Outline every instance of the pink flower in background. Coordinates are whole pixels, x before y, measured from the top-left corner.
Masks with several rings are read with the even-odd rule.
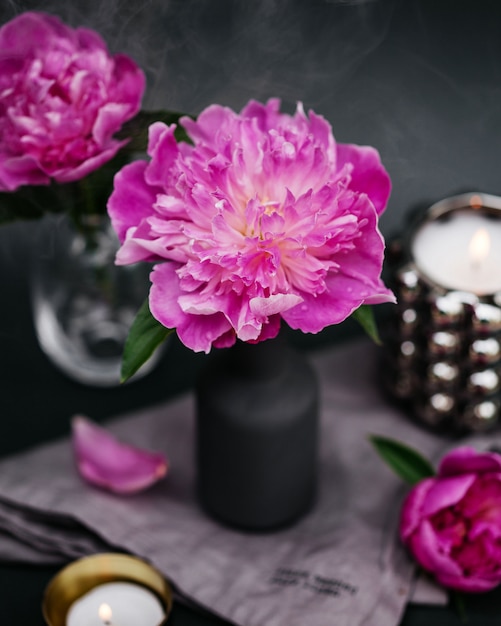
[[[501,583],[501,456],[493,453],[479,453],[468,447],[459,447],[442,459],[437,476],[423,480],[414,487],[406,499],[402,512],[400,531],[402,539],[421,566],[433,574],[439,583],[450,588],[472,592],[488,591]]]
[[[203,111],[196,122],[185,117],[181,121],[194,145],[175,142],[174,128],[157,122],[150,127],[148,152],[152,160],[130,163],[117,174],[108,210],[122,244],[117,257],[119,265],[143,261],[165,261],[154,266],[149,306],[154,317],[167,328],[176,328],[180,340],[193,350],[207,352],[213,347],[228,347],[238,338],[252,343],[276,336],[282,319],[293,328],[313,333],[347,318],[359,305],[395,301],[392,293],[385,287],[380,278],[385,243],[378,229],[378,217],[384,209],[390,192],[390,180],[374,148],[336,144],[329,123],[311,111],[307,117],[299,105],[293,117],[279,112],[280,102],[274,98],[265,105],[252,101],[239,113],[214,104]]]
[[[63,24],[58,18],[41,13],[27,12],[12,20],[0,28],[0,191],[12,191],[23,185],[35,185],[48,184],[52,178],[58,182],[66,182],[80,179],[110,160],[125,142],[112,139],[124,122],[134,116],[139,110],[145,83],[143,74],[131,59],[123,55],[110,56],[104,42],[95,32],[83,28],[73,29]]]

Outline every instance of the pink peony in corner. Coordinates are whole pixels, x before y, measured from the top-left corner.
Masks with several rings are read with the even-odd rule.
[[[215,104],[203,111],[196,122],[184,117],[181,122],[194,144],[175,142],[174,127],[155,122],[149,129],[149,161],[138,161],[124,167],[115,177],[115,188],[108,205],[109,213],[122,244],[117,257],[119,265],[143,261],[157,261],[151,276],[150,308],[153,316],[167,328],[175,328],[183,344],[196,351],[210,352],[211,347],[229,347],[238,339],[254,343],[277,335],[281,318],[292,328],[313,333],[344,320],[361,305],[394,301],[394,297],[380,279],[385,244],[378,228],[378,218],[385,207],[390,191],[390,180],[374,148],[337,144],[327,121],[313,112],[306,115],[299,104],[294,115],[279,113],[280,101],[272,99],[265,105],[252,101],[239,113]]]
[[[140,449],[120,442],[108,431],[82,416],[75,416],[72,421],[72,441],[78,469],[82,477],[90,483],[113,492],[122,494],[138,492],[147,488],[165,476],[168,469],[167,458],[162,454]]]
[[[403,506],[400,527],[401,538],[421,566],[434,575],[440,584],[453,589],[471,592],[483,592],[492,589],[501,583],[501,456],[493,453],[479,453],[467,446],[456,449],[442,459],[437,476],[420,481],[409,494]]]
[[[55,17],[42,13],[26,12],[0,27],[0,191],[12,191],[23,185],[47,185],[52,179],[58,182],[74,181],[82,178],[112,158],[126,141],[120,141],[112,138],[122,125],[139,111],[145,82],[142,72],[131,59],[124,55],[118,54],[112,57],[98,34],[85,28],[72,29]]]

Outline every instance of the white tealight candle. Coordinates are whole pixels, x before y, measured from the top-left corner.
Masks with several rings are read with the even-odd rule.
[[[485,213],[472,209],[453,211],[446,220],[439,219],[426,222],[416,233],[412,245],[412,253],[418,269],[427,277],[438,285],[450,289],[470,292],[480,296],[496,293],[501,290],[501,219],[492,219]]]
[[[137,584],[126,582],[112,582],[98,585],[73,603],[67,614],[66,621],[66,626],[159,626],[165,618],[165,611],[156,595],[147,589]]]

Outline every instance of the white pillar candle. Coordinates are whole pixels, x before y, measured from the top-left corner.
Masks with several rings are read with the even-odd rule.
[[[412,252],[416,265],[421,272],[436,284],[449,289],[471,292],[479,296],[491,294],[501,291],[501,219],[489,217],[486,213],[473,209],[465,209],[452,212],[447,218],[428,221],[415,234],[412,244]]]
[[[66,626],[159,626],[165,618],[165,611],[156,595],[146,588],[136,584],[125,582],[111,582],[96,586],[73,603],[68,611],[66,619]]]

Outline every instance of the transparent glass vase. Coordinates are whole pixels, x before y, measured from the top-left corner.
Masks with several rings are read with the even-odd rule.
[[[115,266],[114,259],[119,244],[107,216],[91,215],[78,232],[68,217],[51,218],[46,224],[33,264],[31,289],[35,329],[41,348],[53,363],[65,374],[78,382],[92,386],[107,387],[119,385],[122,353],[132,321],[148,293],[150,267],[145,264],[129,266]],[[160,357],[158,350],[134,377],[140,377],[152,369]]]

